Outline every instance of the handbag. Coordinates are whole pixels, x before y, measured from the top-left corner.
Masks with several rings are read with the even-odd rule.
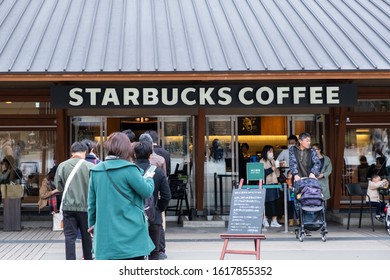
[[[55,231],[62,231],[63,229],[63,216],[61,212],[56,212],[58,213],[53,213],[53,225],[52,230]]]
[[[280,174],[278,178],[277,178],[279,183],[281,184],[286,183],[286,177],[283,172],[280,172]]]
[[[24,187],[20,184],[15,184],[9,183],[11,184],[1,184],[1,190],[2,197],[3,199],[8,198],[22,198],[24,195]]]

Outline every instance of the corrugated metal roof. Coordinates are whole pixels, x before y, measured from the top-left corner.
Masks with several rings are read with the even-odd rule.
[[[0,0],[0,73],[23,73],[102,72],[153,72],[258,71],[322,71],[345,70],[390,70],[390,0],[161,0]]]

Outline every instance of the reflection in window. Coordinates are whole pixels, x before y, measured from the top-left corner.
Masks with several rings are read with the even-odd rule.
[[[345,168],[343,176],[344,176],[345,183],[354,182],[367,182],[367,179],[371,174],[380,172],[381,177],[387,177],[390,172],[390,149],[388,140],[389,138],[389,129],[386,127],[382,127],[378,128],[348,128],[346,134],[346,138],[344,154]]]
[[[0,152],[0,158],[9,162],[13,175],[9,180],[16,183],[20,183],[26,186],[29,191],[27,194],[31,194],[38,195],[39,184],[50,168],[54,166],[55,162],[54,160],[55,138],[55,131],[53,130],[41,131],[29,130],[27,131],[0,131],[0,143],[1,147]]]
[[[390,101],[388,100],[360,100],[359,99],[358,104],[354,109],[355,112],[390,112]]]

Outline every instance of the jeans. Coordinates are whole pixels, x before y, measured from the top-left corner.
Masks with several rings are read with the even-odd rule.
[[[162,227],[162,225],[158,225],[153,224],[149,225],[149,235],[153,242],[155,246],[155,248],[150,254],[148,258],[150,260],[159,260],[159,252],[160,234],[160,230]]]
[[[69,211],[64,211],[63,214],[64,230],[65,240],[65,244],[66,260],[76,260],[76,248],[75,244],[77,237],[78,229],[80,229],[82,243],[82,247],[83,255],[85,260],[92,260],[92,239],[90,235],[87,231],[88,227],[88,223],[87,212]]]

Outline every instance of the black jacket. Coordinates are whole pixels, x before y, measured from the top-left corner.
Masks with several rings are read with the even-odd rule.
[[[157,167],[155,171],[155,174],[153,178],[154,182],[154,187],[155,185],[153,196],[154,194],[155,201],[157,201],[157,209],[155,219],[152,221],[148,221],[152,224],[162,224],[162,217],[161,212],[165,210],[168,206],[169,202],[171,198],[171,194],[170,189],[167,178],[164,171],[161,168]],[[149,160],[136,160],[136,164],[145,171],[149,168],[150,165]]]

